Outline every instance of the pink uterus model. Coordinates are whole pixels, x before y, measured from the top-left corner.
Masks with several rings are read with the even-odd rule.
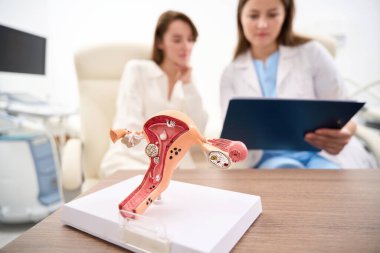
[[[214,139],[208,140],[199,132],[194,123],[187,115],[178,111],[170,110],[163,111],[151,118],[144,124],[143,131],[133,131],[124,129],[110,130],[110,135],[113,143],[120,139],[127,147],[132,147],[140,142],[144,137],[148,144],[145,149],[145,153],[150,159],[150,165],[140,185],[128,196],[119,204],[119,211],[123,210],[132,213],[142,214],[150,205],[168,186],[174,170],[190,147],[196,144],[207,154],[208,161],[217,167],[222,168],[230,168],[231,162],[238,162],[244,160],[247,156],[248,151],[243,142],[224,139]],[[124,217],[128,215],[121,212]]]

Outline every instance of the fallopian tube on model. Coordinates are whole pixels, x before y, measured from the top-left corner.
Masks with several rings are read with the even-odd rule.
[[[113,142],[115,142],[120,139],[128,148],[137,145],[144,137],[148,144],[145,149],[145,153],[150,159],[150,165],[140,185],[128,196],[119,204],[119,211],[123,210],[132,213],[142,214],[150,205],[168,186],[174,170],[189,148],[195,144],[200,145],[201,149],[207,154],[208,161],[219,168],[229,168],[231,163],[244,160],[247,156],[248,151],[243,142],[224,139],[206,139],[199,131],[192,120],[185,114],[178,111],[170,110],[159,112],[156,116],[151,118],[145,123],[142,131],[133,131],[124,129],[110,130],[110,136]],[[121,212],[124,217],[126,215]]]

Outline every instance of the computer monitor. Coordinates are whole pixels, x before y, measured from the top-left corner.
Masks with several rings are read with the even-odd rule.
[[[46,42],[45,38],[8,27],[6,26],[0,25],[0,71],[4,72],[8,72],[32,74],[45,75]]]

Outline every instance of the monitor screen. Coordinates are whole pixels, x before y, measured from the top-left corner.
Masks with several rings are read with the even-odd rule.
[[[7,72],[23,73],[44,75],[45,73],[46,39],[42,37],[31,34],[0,25],[0,71]]]

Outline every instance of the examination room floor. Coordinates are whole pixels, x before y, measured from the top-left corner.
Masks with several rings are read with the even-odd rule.
[[[35,223],[15,224],[6,224],[0,223],[0,249],[10,242],[15,239],[24,232],[30,228],[35,225]]]

